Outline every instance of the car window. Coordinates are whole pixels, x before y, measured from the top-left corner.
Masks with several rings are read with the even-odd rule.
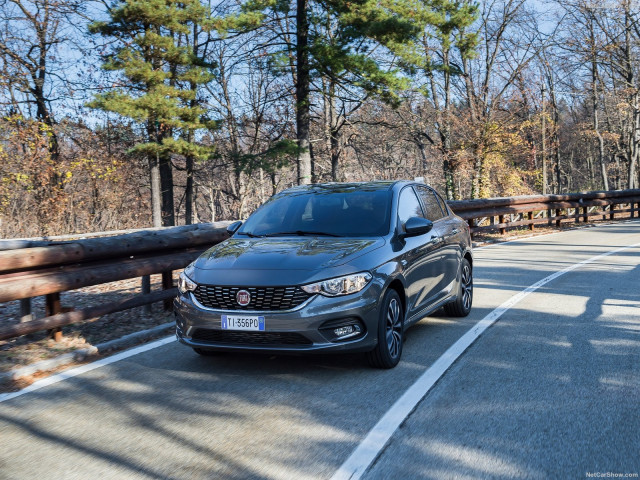
[[[450,212],[446,203],[442,197],[436,192],[435,191],[435,195],[442,210],[443,211],[445,216],[447,216],[451,213]]]
[[[398,206],[398,224],[404,232],[404,225],[409,218],[414,217],[424,217],[424,215],[419,201],[415,193],[411,187],[407,187],[402,190],[400,196]]]
[[[389,233],[391,194],[389,190],[375,190],[367,191],[346,189],[339,191],[329,191],[323,192],[311,191],[277,194],[250,216],[238,232],[240,234],[261,236],[303,232],[341,236],[382,236]]]
[[[433,192],[429,189],[425,187],[421,186],[415,186],[426,210],[426,218],[432,221],[436,221],[444,217],[443,212],[436,197]]]

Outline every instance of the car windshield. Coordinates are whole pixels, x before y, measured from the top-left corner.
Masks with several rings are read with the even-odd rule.
[[[370,236],[383,236],[389,232],[391,193],[388,189],[363,190],[351,189],[321,191],[313,190],[288,192],[274,196],[248,218],[238,233],[242,235],[253,236],[306,235],[363,237]]]

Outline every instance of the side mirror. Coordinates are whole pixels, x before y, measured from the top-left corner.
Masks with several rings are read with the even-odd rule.
[[[231,223],[227,228],[226,230],[230,237],[231,236],[241,227],[241,226],[243,222],[241,221],[238,221]]]
[[[410,217],[406,222],[404,226],[405,231],[399,235],[402,238],[417,236],[425,234],[429,232],[433,227],[433,222],[429,220],[422,217]]]

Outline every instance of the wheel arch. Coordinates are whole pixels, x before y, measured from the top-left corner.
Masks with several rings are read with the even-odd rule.
[[[407,316],[406,315],[407,309],[406,301],[407,303],[405,288],[402,282],[398,277],[392,280],[384,291],[385,294],[386,291],[391,289],[397,292],[400,298],[403,310],[403,315]]]
[[[472,252],[468,250],[464,253],[463,258],[464,258],[468,261],[471,267],[471,268],[473,272],[473,257],[471,253]]]

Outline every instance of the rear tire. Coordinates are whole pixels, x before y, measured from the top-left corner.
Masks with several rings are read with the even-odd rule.
[[[404,334],[404,314],[401,300],[398,294],[395,290],[391,289],[386,292],[379,311],[378,334],[378,344],[372,351],[367,353],[367,358],[371,366],[378,368],[387,369],[393,368],[399,363],[402,353]]]
[[[445,312],[448,316],[459,317],[465,317],[470,313],[473,300],[473,282],[472,269],[469,261],[465,258],[463,258],[461,264],[460,280],[458,294],[456,300],[444,306]]]

